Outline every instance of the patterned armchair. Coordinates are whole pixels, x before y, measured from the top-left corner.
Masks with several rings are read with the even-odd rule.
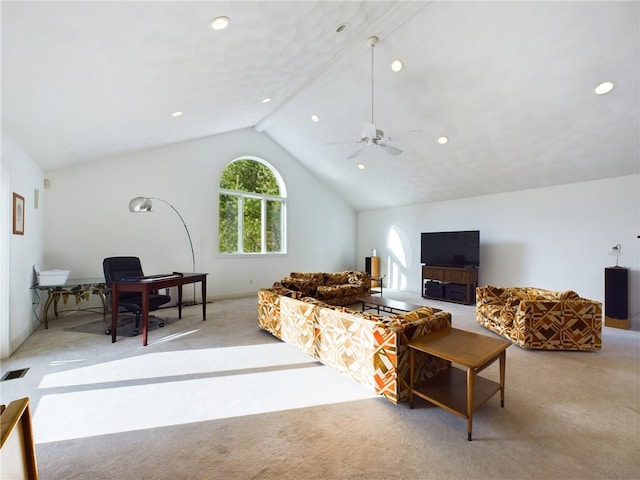
[[[506,287],[486,286],[476,288],[476,315],[478,323],[511,341],[522,348],[550,350],[575,350],[592,351],[601,349],[602,321],[602,303],[582,298],[575,291],[565,291],[561,292],[529,287]]]

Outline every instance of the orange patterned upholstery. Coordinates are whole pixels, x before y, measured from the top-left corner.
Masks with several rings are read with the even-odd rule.
[[[506,287],[486,286],[476,288],[476,315],[478,323],[511,341],[522,348],[552,350],[577,350],[592,351],[601,349],[602,325],[602,303],[582,298],[575,291],[553,291],[530,287]]]
[[[333,306],[311,297],[295,298],[282,295],[274,288],[258,290],[258,310],[260,327],[281,339],[296,346],[305,353],[378,393],[394,403],[399,403],[407,399],[409,394],[409,354],[407,343],[415,338],[451,325],[451,313],[441,311],[434,313],[429,306],[404,315],[383,316],[374,313],[357,311],[341,306]],[[416,354],[416,382],[422,381],[449,367],[449,362],[424,354]]]
[[[369,295],[371,286],[371,277],[367,272],[349,271],[329,273],[321,272],[293,272],[274,284],[274,288],[278,288],[282,295],[298,298],[302,296],[309,296],[333,305],[347,305],[355,303],[356,298]]]

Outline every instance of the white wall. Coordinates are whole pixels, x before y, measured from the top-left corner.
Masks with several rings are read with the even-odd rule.
[[[102,258],[123,254],[140,256],[146,274],[191,270],[191,255],[185,231],[178,217],[167,205],[158,202],[154,213],[131,214],[128,210],[129,200],[136,196],[159,197],[174,205],[184,218],[193,240],[197,272],[208,272],[208,298],[254,293],[258,287],[269,286],[292,270],[327,271],[355,268],[356,213],[334,191],[321,183],[284,150],[264,134],[247,129],[111,158],[104,162],[92,162],[45,173],[51,184],[46,191],[44,268],[70,268],[72,278],[102,276]],[[246,155],[259,157],[271,163],[282,175],[288,193],[288,255],[228,257],[217,254],[218,190],[219,175],[229,162]]]
[[[29,157],[11,137],[2,131],[1,189],[2,193],[2,241],[0,245],[0,256],[2,260],[2,274],[0,300],[0,358],[6,358],[40,325],[41,309],[34,306],[34,292],[31,288],[34,284],[33,265],[43,263],[43,232],[42,195],[43,173],[39,166]],[[25,231],[24,235],[13,235],[12,230],[13,191],[25,198],[25,209],[24,213]],[[36,188],[39,192],[38,209],[35,208],[34,197]]]
[[[381,273],[387,275],[390,287],[421,292],[420,233],[424,231],[480,230],[481,249],[479,279],[480,284],[537,286],[552,289],[573,289],[586,298],[604,301],[604,268],[615,264],[615,258],[609,255],[612,246],[619,243],[623,247],[619,264],[630,268],[630,315],[640,314],[639,277],[640,268],[638,238],[640,231],[639,189],[638,174],[596,181],[396,208],[366,211],[358,213],[358,267],[364,269],[364,259],[374,247],[381,258]],[[397,243],[388,240],[398,238]]]

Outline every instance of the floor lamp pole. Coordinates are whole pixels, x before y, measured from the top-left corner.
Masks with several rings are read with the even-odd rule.
[[[152,200],[158,200],[166,204],[177,214],[181,221],[185,229],[188,238],[191,251],[192,263],[192,273],[196,274],[195,273],[195,258],[194,249],[190,233],[185,222],[183,218],[177,209],[173,205],[166,201],[159,198],[152,198]],[[194,282],[193,287],[193,304],[195,305],[197,304],[196,299],[196,287]]]
[[[129,208],[130,212],[153,212],[153,205],[152,200],[156,200],[164,203],[170,207],[178,216],[184,227],[189,241],[192,263],[192,273],[195,273],[195,256],[194,249],[190,233],[182,216],[174,206],[165,200],[155,197],[136,197],[130,201]],[[196,287],[194,282],[193,287],[193,304],[197,305],[196,296]],[[207,300],[203,298],[202,301],[204,302]]]

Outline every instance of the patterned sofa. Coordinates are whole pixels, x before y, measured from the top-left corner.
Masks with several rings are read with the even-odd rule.
[[[409,394],[410,369],[409,362],[408,341],[436,330],[451,326],[451,314],[443,311],[434,312],[429,306],[406,314],[386,316],[354,310],[341,306],[331,305],[297,291],[286,290],[277,284],[272,288],[258,290],[259,327],[280,339],[294,345],[310,356],[346,375],[396,404],[406,400]],[[416,381],[424,380],[449,367],[449,362],[424,354],[416,354]]]
[[[582,298],[575,291],[553,291],[530,287],[507,287],[485,286],[476,288],[476,315],[478,323],[525,349],[562,350],[575,350],[592,351],[601,349],[602,319],[602,303]]]
[[[295,292],[300,292],[307,296],[315,298],[329,304],[346,306],[355,303],[356,298],[369,295],[371,286],[371,278],[368,273],[355,271],[344,271],[335,273],[313,272],[292,272],[274,285],[274,287]]]

